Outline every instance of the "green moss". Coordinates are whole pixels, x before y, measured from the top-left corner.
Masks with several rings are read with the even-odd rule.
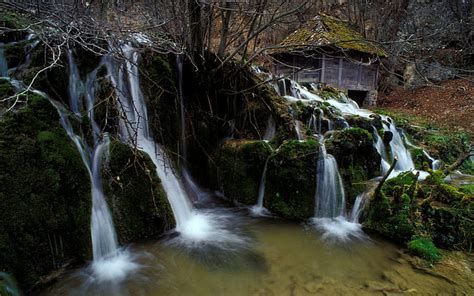
[[[314,216],[314,200],[316,185],[316,164],[319,154],[319,142],[312,140],[302,142],[295,140],[291,140],[283,143],[275,154],[269,160],[267,171],[266,182],[272,186],[266,186],[264,204],[271,212],[283,217],[290,219],[301,220]]]
[[[27,32],[26,30],[22,30],[27,27],[28,23],[27,19],[18,13],[12,12],[0,12],[0,25],[5,28],[14,29],[16,30],[5,30],[0,33],[0,42],[7,43],[15,41],[19,41],[26,38]]]
[[[326,142],[327,152],[335,157],[339,168],[339,172],[342,177],[348,203],[351,204],[356,196],[360,193],[365,190],[364,182],[380,174],[380,157],[373,145],[373,139],[371,134],[366,130],[359,128],[350,128],[339,131],[335,131],[332,135]]]
[[[334,17],[320,13],[317,17],[307,22],[305,26],[297,30],[284,39],[280,44],[286,46],[283,48],[278,50],[274,50],[275,53],[304,48],[308,46],[316,46],[314,47],[329,45],[335,46],[346,49],[382,56],[387,56],[384,50],[378,47],[373,43],[363,38],[362,35],[352,28],[350,24]]]
[[[122,244],[126,244],[141,239],[155,238],[176,225],[173,216],[172,211],[165,193],[161,185],[161,180],[157,177],[155,167],[150,158],[141,151],[134,150],[128,146],[117,141],[113,141],[110,146],[110,152],[109,161],[104,170],[104,190],[109,201],[115,225],[119,239]]]
[[[0,123],[0,165],[3,169],[0,173],[0,230],[0,270],[4,270],[14,275],[19,281],[22,288],[28,289],[46,274],[72,260],[84,261],[90,259],[90,184],[88,174],[76,149],[59,123],[59,117],[57,111],[46,99],[34,94],[27,93],[28,105],[15,111],[4,114]]]
[[[216,177],[218,185],[223,189],[225,196],[233,200],[240,203],[249,205],[256,204],[258,196],[258,190],[262,173],[266,162],[271,153],[270,147],[263,141],[229,141],[223,144],[215,157],[216,161]]]
[[[25,57],[25,46],[26,46],[28,42],[20,42],[18,43],[12,44],[8,44],[4,46],[4,54],[9,68],[13,68],[18,66],[21,64]]]
[[[420,237],[419,237],[410,241],[407,245],[409,250],[414,254],[423,258],[429,262],[434,262],[439,260],[443,257],[442,256],[441,252],[436,247],[431,240],[431,239]]]
[[[0,98],[5,98],[11,96],[15,94],[15,90],[14,88],[8,80],[4,79],[0,79]]]
[[[465,193],[467,195],[472,195],[470,196],[474,195],[474,184],[471,184],[467,185],[461,185],[459,189],[459,191]]]

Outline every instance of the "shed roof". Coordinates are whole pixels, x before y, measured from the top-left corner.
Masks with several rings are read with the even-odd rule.
[[[274,49],[270,52],[273,54],[277,53],[290,52],[297,50],[310,50],[313,48],[324,46],[330,46],[345,50],[352,50],[368,54],[380,56],[386,56],[385,51],[366,39],[359,33],[351,27],[349,23],[331,16],[321,13],[309,21],[304,26],[290,34],[280,44],[281,48]]]

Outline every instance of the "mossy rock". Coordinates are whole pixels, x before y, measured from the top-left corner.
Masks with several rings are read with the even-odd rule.
[[[145,98],[148,108],[148,114],[151,130],[156,141],[165,146],[171,153],[169,153],[170,157],[176,162],[179,151],[180,121],[180,103],[177,97],[177,90],[175,82],[176,73],[171,63],[174,56],[159,53],[148,50],[144,50],[141,54],[139,62],[140,78],[141,88]]]
[[[0,165],[2,169],[0,176],[0,201],[0,270],[4,270],[14,275],[22,288],[27,291],[43,276],[71,261],[82,262],[91,259],[90,219],[91,207],[90,184],[89,177],[76,148],[59,123],[59,116],[56,110],[47,99],[29,92],[26,96],[28,103],[26,107],[4,114],[0,122]]]
[[[364,227],[374,230],[387,237],[401,243],[408,243],[413,236],[422,237],[429,237],[436,246],[449,249],[469,249],[472,245],[474,213],[473,212],[474,204],[471,198],[456,188],[445,183],[441,172],[435,170],[424,182],[418,182],[416,176],[410,172],[403,173],[385,182],[380,193],[370,201],[367,218],[364,222]]]
[[[28,23],[25,17],[24,17],[18,13],[12,12],[0,12],[0,24],[2,27],[11,29],[13,30],[3,30],[0,34],[0,43],[7,43],[20,41],[26,38],[27,34],[27,30],[20,30],[27,27]]]
[[[218,184],[218,187],[222,189],[225,196],[235,202],[248,205],[252,205],[257,203],[259,186],[266,161],[271,154],[271,150],[269,144],[263,141],[226,141],[220,148],[214,157],[216,163],[215,174],[215,178]]]
[[[118,237],[121,244],[126,244],[137,240],[155,238],[174,227],[175,223],[172,211],[166,195],[156,174],[155,166],[149,157],[143,153],[117,141],[112,141],[110,148],[110,153],[109,160],[104,169],[104,190],[110,205],[115,226],[117,230]]]
[[[319,156],[319,151],[320,147],[318,142],[314,140],[310,140],[302,142],[295,140],[290,140],[283,143],[269,160],[266,179],[266,188],[264,202],[264,206],[273,213],[284,218],[296,220],[302,220],[314,216],[316,184],[316,163]]]
[[[20,43],[8,44],[4,45],[4,55],[7,62],[9,68],[13,68],[18,66],[24,61],[25,57],[25,46],[29,43],[27,42],[18,42]]]
[[[373,146],[373,138],[371,133],[364,129],[358,128],[349,128],[339,131],[335,131],[326,141],[327,152],[335,157],[339,168],[339,172],[343,180],[346,197],[347,202],[352,205],[354,200],[357,195],[365,190],[365,186],[364,182],[377,176],[380,175],[380,156],[377,151]]]
[[[423,258],[429,262],[434,262],[439,260],[443,257],[442,256],[441,252],[436,247],[431,240],[431,239],[420,237],[421,238],[416,238],[410,241],[407,245],[409,250],[414,254]]]

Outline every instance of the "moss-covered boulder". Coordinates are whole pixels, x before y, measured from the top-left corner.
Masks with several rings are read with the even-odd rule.
[[[215,161],[214,179],[218,188],[221,188],[226,197],[234,201],[242,204],[251,205],[257,203],[259,186],[266,161],[271,154],[271,149],[268,143],[261,141],[251,141],[227,141],[223,143],[214,157]]]
[[[7,11],[2,11],[0,14],[0,26],[7,29],[0,31],[0,43],[7,43],[19,41],[25,39],[27,35],[27,30],[22,30],[27,27],[28,23],[25,17],[18,13]]]
[[[349,128],[339,131],[335,131],[326,141],[327,152],[335,157],[339,168],[339,172],[343,180],[346,195],[346,199],[351,206],[355,197],[366,189],[364,182],[377,176],[380,175],[380,156],[377,151],[373,146],[373,141],[372,134],[365,129],[357,128]]]
[[[364,227],[375,231],[400,243],[412,242],[408,246],[421,256],[430,261],[434,261],[436,256],[432,257],[430,241],[437,247],[451,249],[469,249],[472,245],[474,224],[473,213],[474,203],[471,196],[444,182],[441,172],[437,171],[432,173],[425,181],[419,183],[416,176],[410,172],[403,173],[396,177],[385,182],[380,192],[371,199],[368,208],[367,218],[364,222]],[[420,242],[419,238],[424,238]]]
[[[276,215],[290,219],[301,220],[314,216],[316,181],[316,165],[319,154],[319,143],[315,140],[310,140],[302,142],[295,140],[291,140],[283,143],[269,160],[266,179],[267,184],[265,193],[264,206]]]
[[[108,199],[120,243],[124,244],[141,239],[147,239],[156,237],[168,230],[173,228],[175,223],[171,208],[165,193],[161,185],[161,180],[157,177],[154,164],[148,156],[140,151],[134,150],[128,146],[117,141],[113,141],[110,146],[109,156],[109,160],[104,170],[104,191]]]
[[[91,250],[90,227],[90,213],[91,209],[90,184],[88,174],[75,147],[59,123],[59,116],[56,110],[47,99],[30,93],[25,97],[28,101],[27,106],[3,115],[0,121],[0,197],[0,270],[13,274],[18,280],[23,289],[28,290],[45,275],[71,261],[82,261],[90,259]]]

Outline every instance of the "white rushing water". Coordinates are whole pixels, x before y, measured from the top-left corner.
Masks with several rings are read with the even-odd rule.
[[[345,205],[345,195],[341,177],[340,177],[336,161],[334,157],[326,152],[326,148],[323,141],[320,147],[320,153],[317,165],[317,187],[315,199],[315,218],[333,218],[344,215]]]
[[[0,43],[0,77],[8,77],[8,65],[5,57],[4,50],[4,44]]]
[[[67,52],[68,63],[69,69],[69,86],[70,108],[76,115],[80,115],[81,103],[81,97],[83,93],[82,88],[83,88],[83,84],[80,78],[79,71],[75,62],[74,62],[72,50],[69,49]]]
[[[270,157],[268,157],[264,165],[264,166],[260,182],[258,194],[257,205],[252,206],[250,209],[251,214],[254,216],[267,216],[271,213],[264,207],[265,185],[267,170],[267,168]]]
[[[153,138],[150,131],[147,110],[143,95],[140,88],[138,65],[139,54],[129,45],[122,45],[121,50],[126,60],[123,64],[116,65],[110,61],[107,62],[108,72],[117,93],[119,104],[119,108],[123,113],[120,120],[120,132],[122,140],[148,154],[156,167],[156,172],[170,203],[176,222],[176,230],[180,235],[176,241],[181,244],[191,247],[197,247],[208,244],[215,244],[215,246],[224,248],[247,243],[244,239],[228,230],[227,217],[217,215],[208,211],[199,211],[193,208],[183,185],[177,177],[171,162],[164,150]]]
[[[389,162],[388,161],[388,157],[386,151],[385,145],[377,130],[374,126],[371,127],[373,128],[374,146],[381,157],[381,161],[380,168],[381,174],[383,175],[389,170],[390,166]]]
[[[276,124],[274,119],[272,115],[270,115],[267,121],[266,129],[263,138],[265,141],[269,141],[272,140],[275,135],[276,131]]]
[[[85,95],[82,87],[78,88],[76,82],[69,85],[69,92],[71,96],[71,102],[73,102],[72,97],[78,100],[84,96],[88,101],[88,112],[90,121],[94,134],[94,142],[91,148],[81,136],[75,133],[69,120],[68,114],[64,108],[58,103],[51,100],[59,112],[62,126],[66,131],[71,140],[74,142],[89,173],[91,184],[92,203],[91,224],[91,235],[93,254],[93,262],[91,266],[93,274],[92,281],[121,281],[133,270],[137,269],[138,265],[132,262],[130,254],[124,250],[120,250],[115,229],[110,211],[103,193],[101,176],[102,172],[102,160],[108,153],[109,138],[107,134],[99,135],[99,131],[96,123],[93,117],[93,107],[95,100],[95,87],[91,87],[95,83],[96,69],[87,78],[93,81],[88,81]],[[72,54],[69,57],[69,65],[77,70]],[[75,71],[70,71],[70,75],[75,76]],[[80,107],[79,101],[73,103]],[[80,109],[77,109],[75,113],[80,113]]]

